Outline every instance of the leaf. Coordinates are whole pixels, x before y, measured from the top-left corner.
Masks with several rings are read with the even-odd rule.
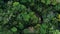
[[[46,0],[46,3],[47,5],[51,3],[51,0]]]
[[[52,0],[52,5],[56,5],[57,4],[56,0]]]
[[[12,33],[13,32],[16,32],[18,30],[16,29],[18,28],[15,27],[11,28]]]
[[[38,24],[34,27],[37,29],[40,29],[40,24]]]
[[[29,30],[30,29],[25,29],[23,30],[24,34],[26,34],[30,33]]]
[[[19,23],[18,27],[19,25],[19,29],[23,29],[24,27],[25,26],[21,23]]]
[[[13,5],[15,7],[19,5],[19,2],[14,2]]]
[[[45,0],[41,0],[42,3],[45,3]]]
[[[60,18],[60,13],[58,16],[59,20]]]

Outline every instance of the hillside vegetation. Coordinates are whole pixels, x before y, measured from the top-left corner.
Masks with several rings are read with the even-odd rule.
[[[60,34],[60,0],[0,0],[0,34]]]

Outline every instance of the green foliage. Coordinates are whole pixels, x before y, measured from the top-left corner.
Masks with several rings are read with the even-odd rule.
[[[56,30],[52,33],[55,34],[60,34],[59,30]]]
[[[45,0],[41,0],[42,3],[45,3]]]
[[[16,32],[18,30],[16,29],[18,28],[15,27],[11,28],[12,33],[13,32]]]
[[[13,6],[15,6],[15,7],[19,5],[19,2],[15,2],[14,1]]]
[[[24,29],[24,34],[28,34],[29,33],[29,29]]]
[[[60,34],[60,0],[0,0],[0,34],[21,34],[19,33],[24,34]]]
[[[56,5],[57,3],[57,1],[55,0],[41,0],[41,2],[46,4],[49,5],[49,4]]]
[[[52,4],[55,5],[57,4],[56,0],[52,0]]]
[[[51,0],[46,0],[46,3],[47,5],[51,3]]]
[[[24,27],[25,26],[21,23],[20,22],[18,26],[20,28],[18,29],[23,29]]]

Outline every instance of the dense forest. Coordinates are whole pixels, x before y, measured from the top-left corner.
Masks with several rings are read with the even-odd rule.
[[[0,0],[0,34],[60,34],[60,0]]]

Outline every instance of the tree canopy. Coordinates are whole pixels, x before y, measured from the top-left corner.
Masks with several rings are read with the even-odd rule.
[[[0,0],[0,34],[60,34],[60,0]]]

